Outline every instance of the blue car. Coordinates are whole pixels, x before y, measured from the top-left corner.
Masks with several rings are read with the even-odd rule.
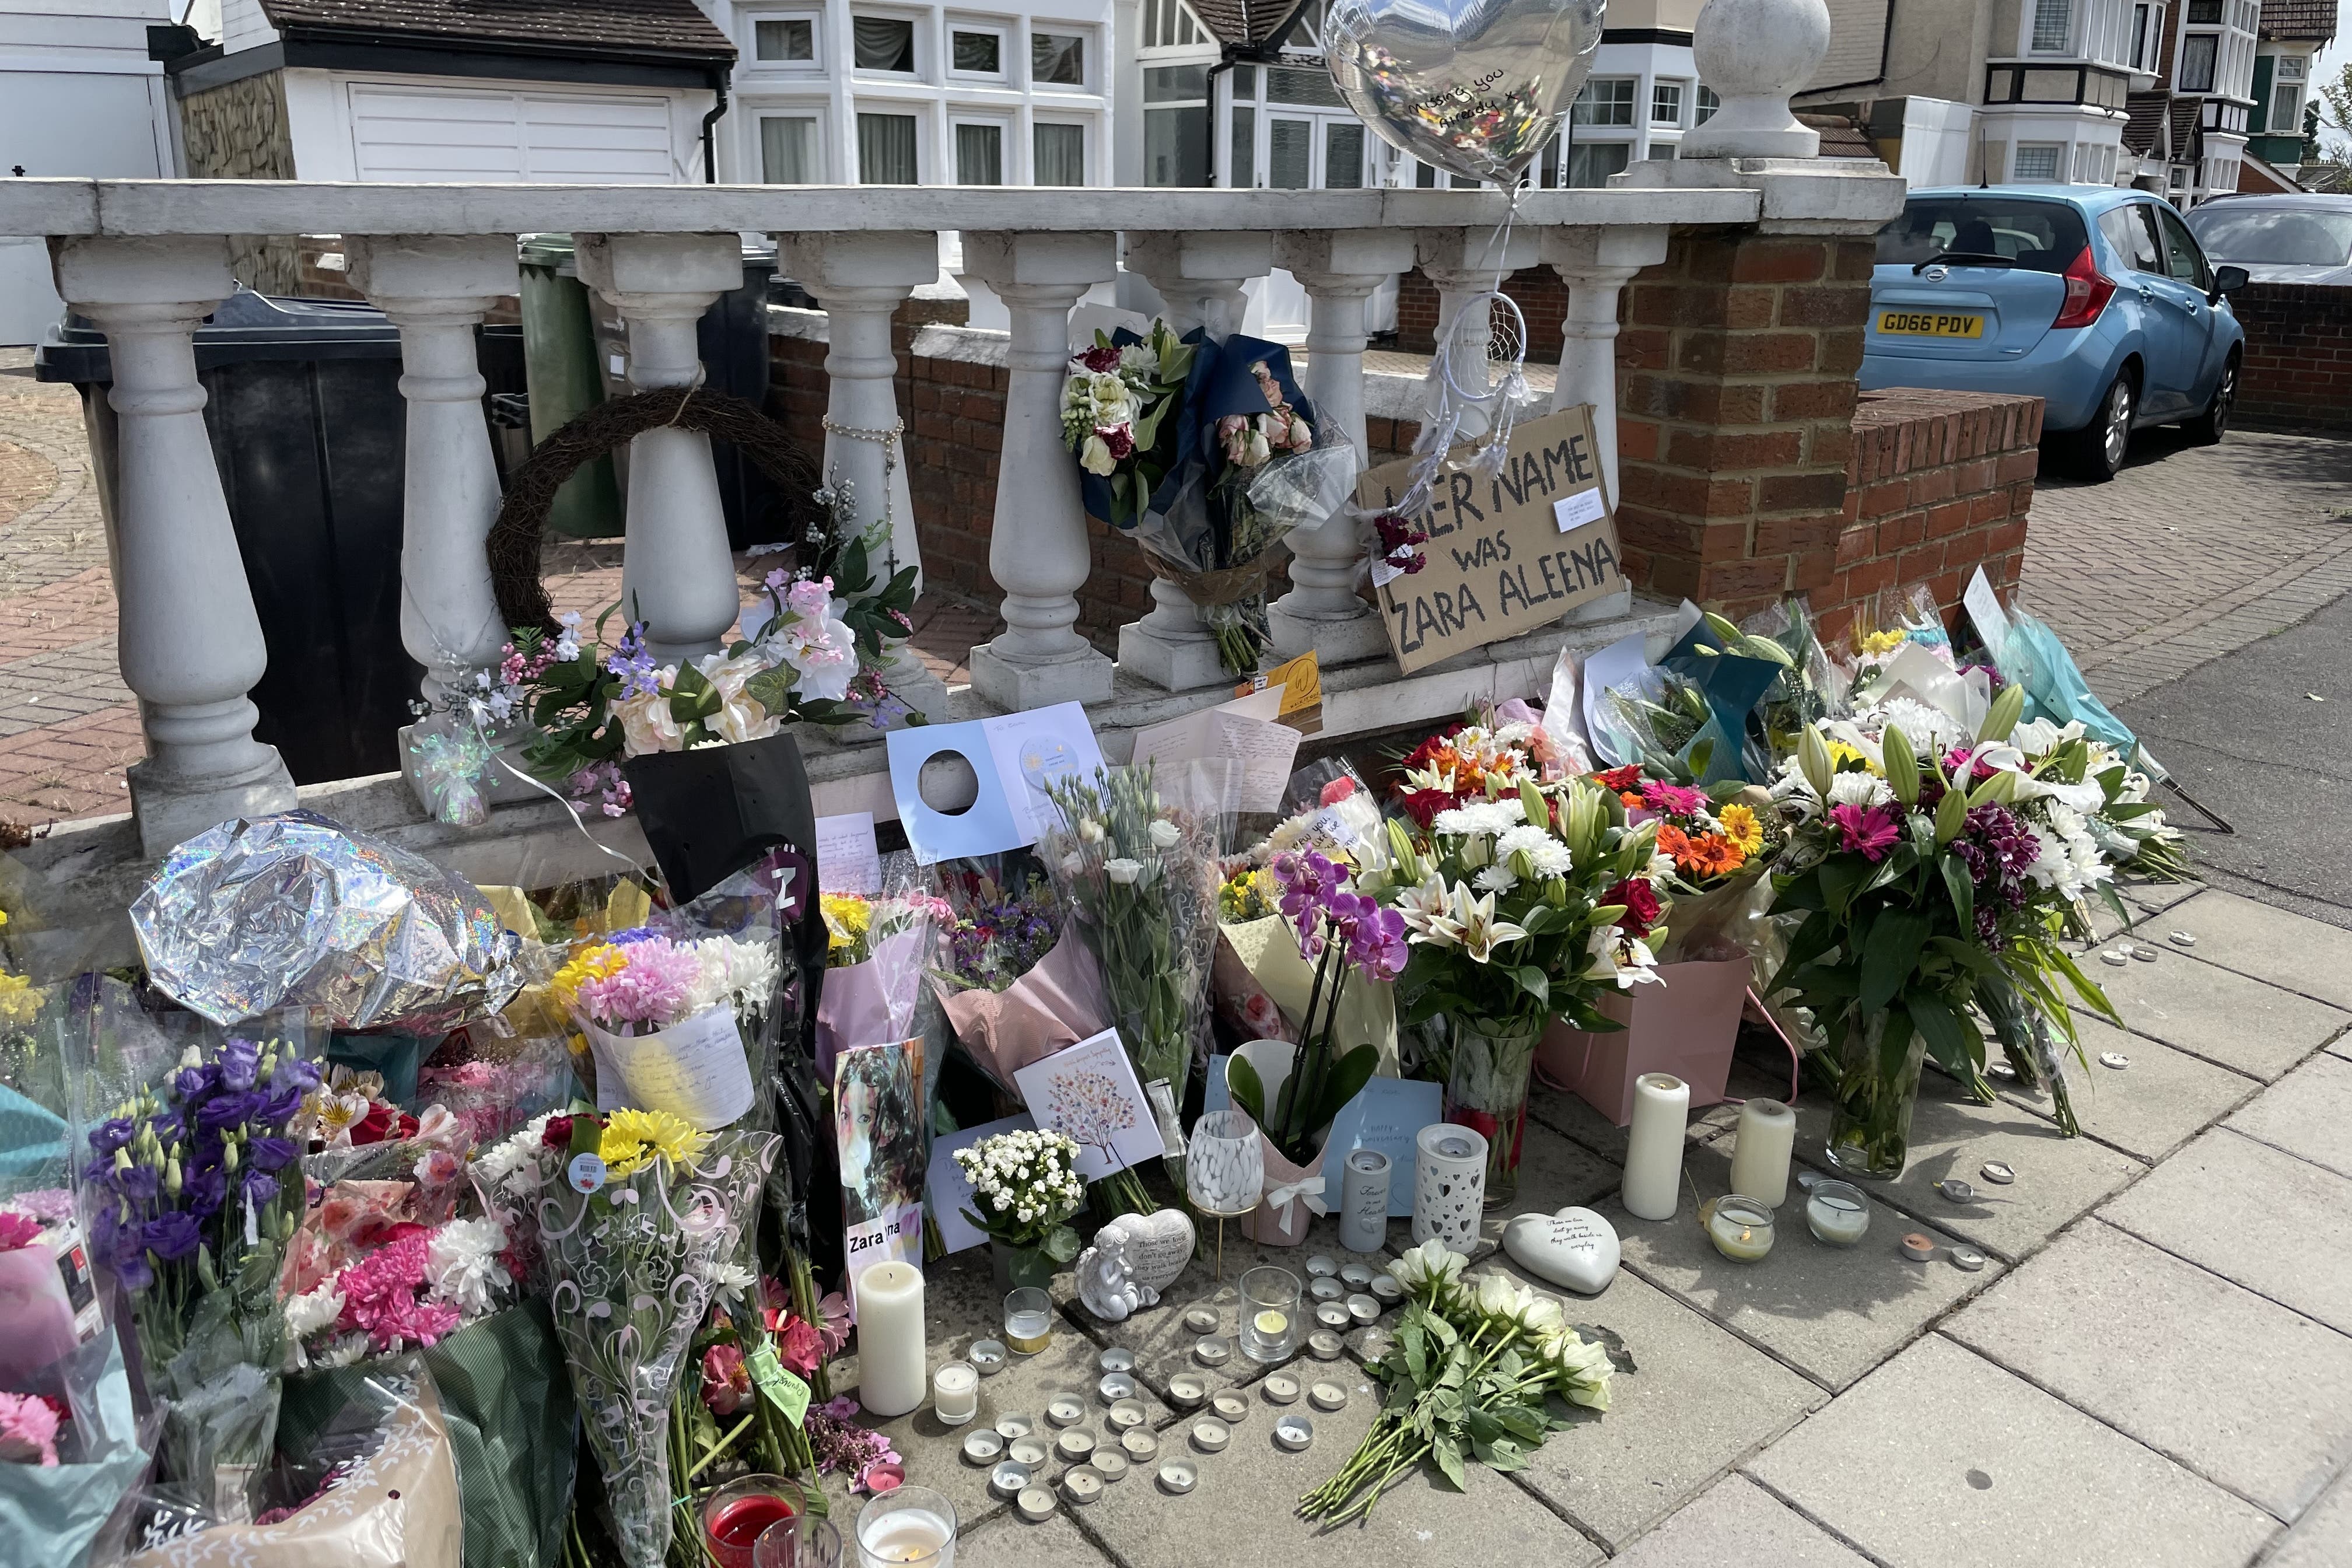
[[[2122,466],[2134,428],[2179,421],[2201,444],[2221,438],[2236,392],[2244,336],[2226,298],[2248,279],[2244,268],[2210,265],[2176,208],[2147,193],[2106,187],[1993,186],[1915,190],[1902,215],[1879,233],[1860,386],[1910,386],[2042,395],[2045,440],[2059,468],[2093,482],[2109,479]]]

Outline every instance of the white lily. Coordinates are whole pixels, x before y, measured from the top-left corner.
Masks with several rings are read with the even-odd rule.
[[[1467,887],[1454,888],[1451,922],[1456,929],[1455,938],[1473,963],[1486,963],[1497,946],[1527,937],[1526,930],[1516,923],[1496,918],[1496,896],[1492,893],[1475,898]]]
[[[1645,941],[1626,935],[1619,927],[1598,928],[1591,933],[1588,943],[1589,963],[1584,978],[1611,981],[1622,990],[1630,990],[1635,984],[1661,981],[1655,968],[1656,959]]]

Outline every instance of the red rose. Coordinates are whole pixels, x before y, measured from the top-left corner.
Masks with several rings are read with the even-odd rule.
[[[541,1138],[542,1147],[560,1150],[568,1147],[572,1140],[573,1129],[573,1119],[568,1115],[550,1117],[544,1124]]]
[[[355,1146],[373,1144],[385,1140],[396,1124],[397,1110],[383,1101],[373,1101],[362,1120],[351,1128],[351,1142]]]
[[[1089,371],[1098,374],[1115,372],[1118,367],[1122,353],[1118,347],[1108,345],[1098,345],[1085,351],[1079,358]]]
[[[1645,936],[1661,913],[1662,905],[1653,885],[1644,879],[1627,879],[1614,885],[1601,896],[1601,902],[1605,905],[1622,905],[1626,912],[1616,921],[1617,927],[1636,939]]]

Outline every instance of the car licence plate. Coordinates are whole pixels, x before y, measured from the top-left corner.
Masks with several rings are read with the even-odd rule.
[[[1883,310],[1879,316],[1878,330],[1882,335],[1908,335],[1936,337],[1982,338],[1983,316],[1972,313],[1961,314]]]

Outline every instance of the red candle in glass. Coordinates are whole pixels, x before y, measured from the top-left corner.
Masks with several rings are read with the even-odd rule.
[[[795,1517],[796,1510],[788,1499],[770,1494],[741,1497],[725,1503],[712,1514],[706,1527],[711,1552],[722,1568],[752,1568],[753,1546],[762,1533],[772,1525]]]

